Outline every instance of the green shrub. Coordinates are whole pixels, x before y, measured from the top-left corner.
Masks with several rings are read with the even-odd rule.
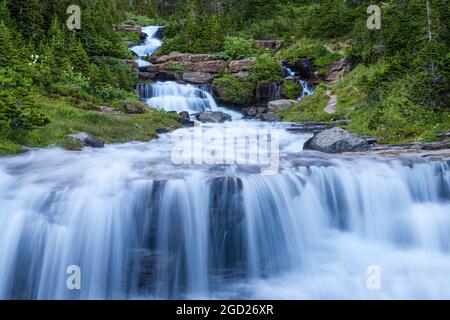
[[[316,89],[313,95],[304,97],[302,101],[279,113],[283,120],[288,122],[307,121],[328,121],[335,116],[334,115],[330,115],[324,112],[326,105],[329,100],[329,97],[326,93],[326,89],[325,85],[321,84]]]
[[[219,55],[223,58],[227,60],[231,60],[242,59],[250,57],[259,52],[254,46],[251,40],[246,39],[241,37],[226,37],[224,43],[224,49]]]
[[[255,85],[251,82],[246,81],[244,82],[233,76],[229,75],[222,76],[224,77],[214,79],[213,85],[222,87],[222,95],[218,98],[222,101],[238,105],[244,105],[252,102],[254,98],[254,93]]]
[[[313,40],[304,38],[297,41],[287,48],[280,51],[276,54],[279,60],[286,61],[289,63],[294,64],[302,59],[308,59],[312,60],[317,67],[323,67],[328,65],[342,58],[342,54],[336,52],[332,53],[326,49],[321,41]]]
[[[267,84],[281,80],[283,76],[282,72],[283,70],[281,62],[273,56],[268,54],[264,54],[257,57],[254,64],[250,68],[251,75],[250,76],[251,81],[255,83]]]
[[[290,99],[297,99],[300,95],[300,89],[301,91],[300,84],[297,82],[289,81],[285,81],[284,86],[285,91],[285,95]]]

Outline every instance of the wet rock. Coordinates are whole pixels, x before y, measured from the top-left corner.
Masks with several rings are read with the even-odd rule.
[[[202,84],[211,83],[214,78],[218,76],[210,73],[202,72],[186,72],[182,74],[182,78],[184,81],[196,84]]]
[[[152,252],[149,250],[140,249],[142,250],[137,250],[132,253],[130,263],[131,277],[138,290],[141,292],[148,292],[154,289],[157,279],[165,284],[170,280],[168,270],[172,269],[174,258],[168,254]]]
[[[377,138],[368,136],[364,136],[366,137],[363,137],[369,145],[373,145],[377,143],[378,142]]]
[[[212,228],[215,234],[225,231],[230,231],[235,226],[239,224],[243,221],[245,215],[243,205],[242,194],[243,186],[242,182],[239,178],[231,177],[223,177],[219,178],[215,178],[212,182],[211,187],[211,216],[210,216]]]
[[[336,126],[338,122],[301,122],[293,125],[289,128],[288,127],[287,131],[297,133],[306,133],[315,132],[313,133],[324,131],[324,130],[332,128]]]
[[[293,70],[297,76],[298,76],[302,79],[306,79],[310,81],[315,78],[316,78],[314,65],[311,60],[307,59],[303,59],[298,61],[294,64],[289,64],[289,68]]]
[[[366,140],[363,138],[353,134],[341,128],[336,127],[315,134],[313,138],[312,138],[306,142],[304,148],[306,149],[319,151],[327,153],[337,153],[348,152],[365,151],[369,149],[369,146]]]
[[[267,107],[249,107],[251,108],[247,108],[243,109],[244,116],[247,117],[255,117],[264,113],[268,112],[268,111]]]
[[[264,113],[260,115],[260,120],[267,122],[277,122],[281,121],[281,120],[280,116],[271,112],[267,112],[269,113]]]
[[[437,150],[441,150],[450,148],[450,141],[445,142],[444,140],[444,142],[440,142],[424,143],[421,148],[423,150],[432,151]]]
[[[297,101],[293,100],[281,99],[283,100],[279,100],[271,101],[268,103],[268,108],[269,112],[276,112],[285,110],[290,107],[294,104],[298,103]]]
[[[158,128],[157,130],[156,128],[156,133],[161,134],[167,133],[170,132],[167,128]]]
[[[445,140],[450,139],[450,130],[449,132],[443,133],[436,135],[437,138],[441,140]]]
[[[221,123],[232,120],[231,116],[225,113],[218,111],[207,111],[196,115],[197,120],[198,120],[204,123]]]
[[[78,142],[84,145],[85,146],[95,148],[103,148],[104,146],[104,142],[97,138],[89,135],[86,133],[82,132],[82,133],[68,135],[68,139],[72,141]]]
[[[139,75],[139,79],[143,81],[154,80],[156,77],[156,73],[144,72],[140,72]]]
[[[191,121],[189,113],[185,111],[178,113],[179,117],[178,119],[177,117],[177,122],[178,122],[184,125],[184,126],[188,126],[190,127],[195,125],[193,121]]]

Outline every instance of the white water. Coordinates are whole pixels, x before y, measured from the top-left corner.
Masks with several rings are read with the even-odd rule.
[[[152,64],[142,59],[154,54],[162,45],[162,41],[156,37],[158,30],[162,27],[156,26],[142,27],[142,33],[146,34],[147,36],[143,44],[135,46],[130,49],[138,56],[137,62],[139,67],[146,67]]]
[[[299,96],[296,100],[300,101],[306,96],[312,95],[314,92],[314,88],[309,86],[308,82],[305,80],[299,80],[299,84],[301,88],[301,91]],[[284,67],[284,68],[287,78],[294,78],[296,75],[294,71],[287,67]]]
[[[210,93],[192,85],[184,85],[169,81],[167,82],[160,82],[153,84],[143,84],[138,86],[141,98],[146,99],[147,104],[152,107],[169,111],[177,111],[175,112],[187,111],[191,113],[196,113],[206,111],[215,111],[219,108]]]
[[[175,148],[172,134],[163,134],[161,138],[147,143],[130,143],[74,152],[54,148],[32,151],[19,156],[0,159],[0,299],[216,299],[450,299],[450,162],[426,160],[415,156],[387,160],[368,156],[334,156],[302,151],[303,143],[311,136],[291,133],[285,130],[287,125],[240,120],[235,115],[233,122],[180,129],[173,134],[191,136],[200,129],[212,137],[231,129],[239,146],[249,132],[270,129],[279,136],[280,171],[272,175],[261,175],[258,165],[216,164],[176,165],[172,156]],[[160,84],[161,94],[155,96],[163,108],[175,108],[175,104],[166,100],[178,99],[188,111],[198,110],[199,102],[191,96],[195,88],[166,83]],[[81,290],[68,290],[66,269],[72,264],[81,268]],[[374,265],[381,269],[381,290],[369,290],[367,268]],[[216,150],[222,150],[220,144],[215,143]],[[243,157],[240,149],[236,157]]]

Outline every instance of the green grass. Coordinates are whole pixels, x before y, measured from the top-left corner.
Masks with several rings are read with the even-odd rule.
[[[19,145],[9,140],[0,138],[0,156],[4,156],[16,154],[20,153],[22,151],[22,147]]]
[[[46,97],[39,97],[36,108],[42,112],[50,119],[50,123],[42,127],[26,133],[16,133],[11,140],[4,139],[0,139],[0,155],[14,154],[20,152],[21,146],[32,147],[45,147],[51,145],[56,145],[68,149],[78,149],[82,147],[67,140],[67,135],[81,132],[85,132],[98,138],[108,143],[120,143],[130,141],[148,141],[157,137],[156,129],[165,128],[172,126],[177,126],[176,115],[170,114],[166,112],[150,109],[142,114],[134,115],[126,114],[122,112],[115,114],[108,114],[95,111],[89,111],[73,106],[66,98],[54,99]],[[117,103],[116,108],[120,109]]]
[[[344,52],[342,51],[331,52],[326,49],[325,44],[326,42],[322,40],[315,40],[303,38],[296,41],[288,47],[281,50],[276,54],[277,58],[282,61],[286,61],[289,63],[294,64],[302,59],[310,59],[318,69],[320,74],[326,74],[326,67],[342,58],[344,56]]]
[[[437,141],[436,134],[449,131],[450,125],[450,115],[448,111],[442,110],[433,110],[415,103],[411,97],[413,90],[414,77],[405,74],[402,79],[390,80],[389,65],[383,61],[369,67],[361,65],[333,85],[332,92],[338,96],[337,111],[335,115],[326,115],[323,110],[328,100],[324,86],[320,86],[312,96],[304,98],[302,102],[280,113],[284,121],[326,121],[341,116],[352,120],[346,129],[359,134],[377,137],[380,143],[404,143]]]
[[[321,84],[317,88],[313,95],[304,97],[300,103],[296,104],[285,110],[280,112],[279,113],[283,121],[289,122],[312,121],[328,121],[332,119],[336,115],[329,115],[323,111],[329,99],[328,95],[325,93],[326,89],[325,85]]]
[[[400,79],[391,82],[385,77],[389,77],[389,65],[383,61],[368,67],[361,65],[333,86],[333,91],[338,97],[337,112],[353,120],[347,128],[359,134],[376,136],[381,143],[403,143],[436,141],[436,135],[449,130],[450,126],[449,113],[442,110],[435,110],[419,105],[412,100],[414,77],[407,75]],[[378,85],[378,89],[373,88]]]

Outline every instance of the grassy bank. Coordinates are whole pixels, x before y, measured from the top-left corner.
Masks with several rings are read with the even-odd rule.
[[[147,141],[157,137],[156,129],[165,128],[177,125],[176,116],[167,112],[150,109],[146,110],[143,114],[128,114],[123,112],[118,104],[114,113],[103,113],[98,111],[82,109],[73,105],[67,98],[52,98],[41,96],[36,101],[36,109],[47,116],[50,122],[44,126],[35,129],[31,131],[19,132],[8,138],[0,138],[0,156],[15,154],[21,152],[23,147],[45,147],[50,145],[54,145],[69,149],[78,149],[82,147],[67,140],[67,135],[81,132],[85,132],[98,138],[108,143],[118,143],[130,141]]]
[[[436,141],[436,135],[447,131],[450,127],[450,113],[444,109],[438,110],[428,109],[416,103],[411,95],[412,88],[415,84],[415,78],[407,75],[395,82],[387,81],[390,71],[390,65],[384,62],[380,62],[369,66],[359,65],[350,73],[331,86],[332,93],[338,95],[337,112],[333,115],[329,115],[323,112],[329,98],[325,93],[325,85],[319,86],[313,95],[305,98],[302,102],[293,106],[280,114],[284,121],[325,121],[340,117],[351,120],[347,129],[359,134],[378,137],[380,143],[403,143]],[[380,91],[380,84],[385,83],[384,87]]]

